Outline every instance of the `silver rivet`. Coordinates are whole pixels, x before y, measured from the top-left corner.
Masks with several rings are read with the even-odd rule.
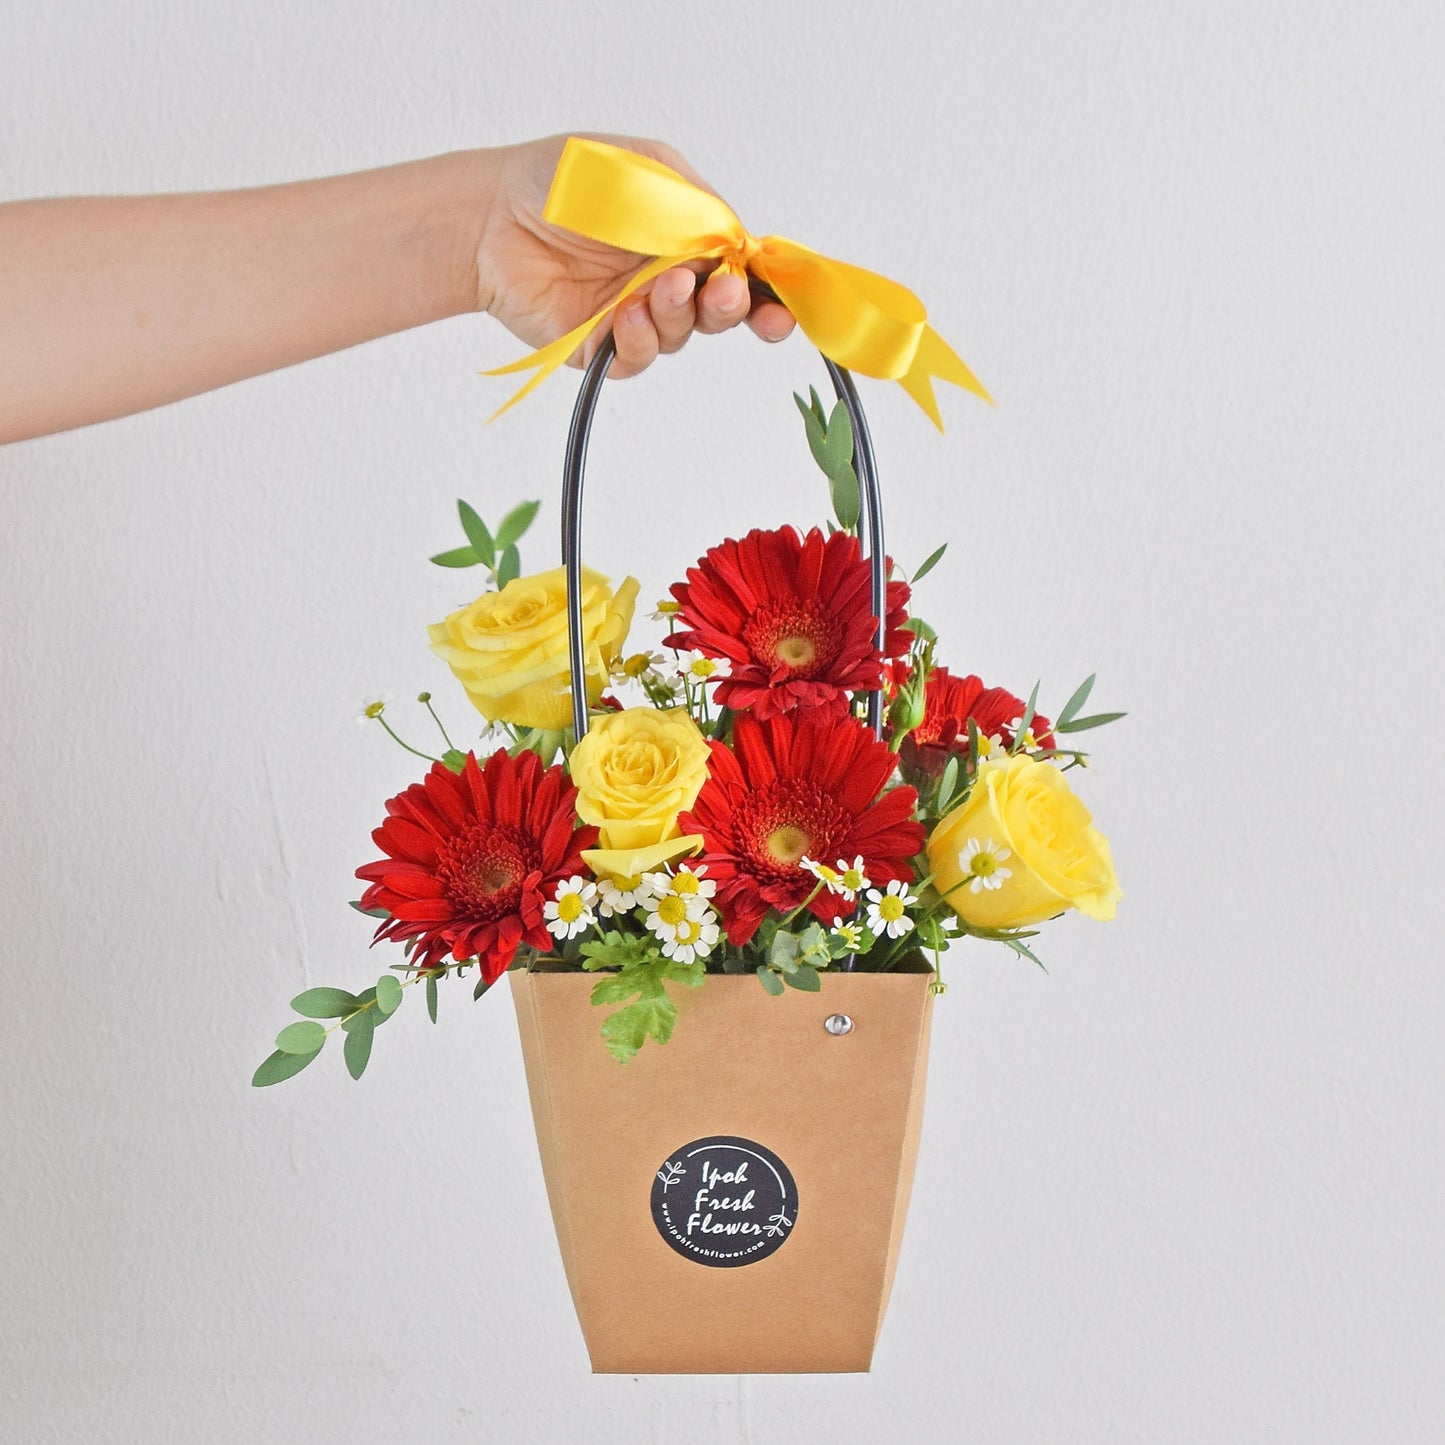
[[[842,1036],[848,1034],[853,1028],[853,1021],[848,1015],[836,1013],[827,1017],[824,1022],[824,1026],[827,1032],[834,1036]]]

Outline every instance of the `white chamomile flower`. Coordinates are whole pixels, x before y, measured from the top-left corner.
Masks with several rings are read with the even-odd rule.
[[[707,903],[694,895],[681,895],[670,892],[645,899],[647,927],[664,943],[681,943],[689,945],[698,937],[697,925],[714,922],[716,915]]]
[[[544,904],[543,914],[548,929],[558,940],[576,937],[596,921],[592,907],[598,891],[595,884],[578,875],[560,881],[554,900]]]
[[[835,891],[840,881],[840,874],[834,868],[805,856],[799,861],[799,866],[805,871],[811,874],[830,889]]]
[[[857,855],[850,866],[845,858],[837,861],[836,881],[829,881],[829,888],[851,903],[858,894],[871,887],[871,881],[865,874],[863,856]]]
[[[366,700],[355,718],[358,725],[363,725],[370,721],[378,719],[382,716],[387,705],[393,701],[393,694],[389,691]]]
[[[959,855],[959,866],[970,879],[968,885],[971,893],[1000,890],[1013,871],[1001,865],[1011,857],[1011,850],[998,844],[990,837],[981,842],[976,838],[968,839]]]
[[[619,659],[612,667],[610,675],[612,682],[620,686],[630,681],[645,683],[657,683],[663,680],[657,669],[665,664],[666,659],[658,652],[638,652]]]
[[[987,736],[980,733],[978,740],[978,763],[1003,760],[1007,755],[1007,749],[1003,742],[1000,733]]]
[[[649,616],[652,621],[667,622],[677,617],[681,610],[681,604],[672,599],[662,599],[657,602],[655,609]]]
[[[720,929],[711,910],[702,918],[683,917],[664,938],[662,950],[664,956],[685,964],[690,964],[699,959],[706,958],[718,941]]]
[[[597,886],[599,911],[605,917],[627,914],[651,896],[651,886],[645,875],[608,875],[599,879]]]
[[[716,891],[716,882],[703,876],[706,872],[706,865],[699,866],[695,871],[690,865],[681,864],[672,872],[658,872],[646,875],[649,887],[658,898],[668,895],[676,896],[691,904],[695,902],[699,906],[706,906],[705,901],[712,898]]]
[[[913,920],[906,915],[905,908],[918,902],[917,898],[908,893],[906,883],[896,880],[888,882],[885,892],[870,888],[865,895],[868,901],[867,916],[868,927],[877,935],[897,938],[914,928]]]
[[[678,666],[685,680],[692,684],[711,684],[730,676],[731,663],[728,659],[709,657],[697,652],[689,653],[685,652],[678,655]]]
[[[831,931],[850,951],[855,953],[863,947],[863,930],[860,923],[844,921],[835,925]]]

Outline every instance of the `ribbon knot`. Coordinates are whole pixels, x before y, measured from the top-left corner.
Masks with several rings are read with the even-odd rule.
[[[533,370],[534,375],[496,414],[509,409],[566,362],[594,328],[623,300],[665,270],[688,261],[715,260],[719,269],[768,284],[815,347],[837,364],[865,375],[898,381],[941,431],[942,423],[931,381],[936,376],[989,401],[988,393],[943,338],[928,325],[922,301],[907,288],[879,274],[830,258],[781,236],[754,237],[727,204],[656,160],[600,142],[571,136],[564,147],[543,213],[546,222],[621,249],[655,257],[595,314],[562,337],[529,356],[484,374],[501,375]]]

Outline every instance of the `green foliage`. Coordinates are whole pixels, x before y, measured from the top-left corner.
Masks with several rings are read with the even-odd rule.
[[[816,389],[810,389],[810,401],[806,401],[795,392],[794,399],[803,418],[809,447],[814,460],[829,481],[833,508],[841,529],[852,532],[857,528],[860,512],[859,486],[853,462],[855,444],[850,418],[842,401],[837,402],[830,415],[826,415]]]
[[[347,1017],[341,1024],[346,1035],[344,1054],[347,1069],[354,1080],[360,1080],[369,1062],[378,1015],[375,1009],[366,1008]]]
[[[757,975],[765,990],[773,996],[780,996],[784,993],[785,989],[781,976],[772,969],[764,965],[759,965],[756,971]]]
[[[807,992],[819,992],[821,988],[821,979],[817,969],[809,965],[800,964],[794,971],[783,975],[783,984]]]
[[[392,974],[388,973],[378,978],[376,985],[376,1004],[378,1012],[384,1017],[388,1017],[396,1011],[402,1000],[403,995],[401,982]]]
[[[1023,741],[1032,724],[1035,714],[1040,683],[1036,680],[1015,733],[1012,745],[1009,751],[1016,754],[1023,746]]]
[[[314,1055],[325,1045],[326,1030],[320,1023],[310,1020],[304,1020],[291,1023],[282,1029],[276,1037],[276,1047],[280,1052],[296,1055]]]
[[[532,500],[520,504],[507,514],[498,527],[496,533],[496,545],[504,549],[520,540],[535,519],[540,507],[540,501]]]
[[[591,993],[592,1006],[624,1005],[604,1020],[601,1031],[604,1044],[618,1062],[628,1062],[650,1037],[660,1045],[669,1041],[676,1018],[676,1007],[665,988],[669,981],[693,988],[702,985],[705,975],[701,960],[688,965],[662,956],[655,943],[631,938],[627,942],[647,945],[650,957],[636,959],[616,973],[599,978]],[[583,966],[590,968],[602,967],[593,954]]]
[[[433,1024],[437,1023],[438,994],[437,975],[433,973],[427,973],[425,987],[427,1008],[430,1019]]]
[[[459,774],[464,770],[466,755],[453,747],[444,752],[440,760],[453,774]]]
[[[1083,717],[1079,716],[1092,691],[1096,675],[1091,674],[1075,691],[1065,704],[1053,725],[1055,733],[1070,733],[1083,731],[1102,726],[1126,716],[1123,712],[1101,713]]]
[[[298,1013],[310,1019],[325,1019],[342,1017],[355,1009],[359,1005],[356,996],[341,988],[317,987],[305,991],[291,1000],[291,1007]]]
[[[392,916],[388,910],[381,908],[366,908],[358,901],[351,901],[349,906],[365,916],[380,919],[387,919]]]
[[[523,502],[507,513],[493,533],[473,507],[459,498],[457,504],[458,515],[467,540],[466,545],[433,555],[430,561],[441,566],[455,568],[483,565],[490,571],[493,584],[500,589],[520,575],[521,565],[518,543],[538,514],[541,503],[535,500]]]
[[[480,564],[481,559],[470,544],[431,556],[430,561],[436,565],[448,568],[464,568]]]
[[[457,508],[462,527],[480,563],[490,568],[496,564],[496,543],[488,528],[476,511],[464,500],[458,499]]]
[[[254,1087],[264,1087],[276,1084],[297,1074],[309,1065],[319,1054],[320,1050],[304,1054],[295,1054],[278,1050],[267,1057],[256,1070],[251,1081]]]
[[[1053,730],[1057,733],[1071,733],[1083,731],[1098,727],[1120,719],[1128,714],[1121,712],[1113,712],[1072,719],[1066,723],[1056,723]]]
[[[912,584],[915,584],[930,572],[943,557],[947,549],[948,544],[944,543],[933,552],[929,556],[919,568],[912,578]]]

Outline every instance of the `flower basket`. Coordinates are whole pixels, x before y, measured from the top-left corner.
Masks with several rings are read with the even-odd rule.
[[[572,972],[514,971],[510,974],[543,1170],[567,1278],[595,1373],[859,1372],[869,1370],[896,1267],[918,1148],[931,1015],[930,969],[919,957],[895,973],[829,976],[822,993],[769,998],[751,976],[715,978],[680,1002],[678,1030],[666,1048],[646,1050],[622,1069],[598,1045],[590,977]],[[685,1231],[690,1218],[767,1229],[779,1190],[765,1162],[739,1146],[713,1152],[704,1143],[721,1137],[763,1146],[755,1152],[782,1161],[793,1185],[783,1235],[697,1233],[691,1253],[670,1242],[669,1227]],[[745,1178],[709,1189],[701,1169],[733,1174],[741,1161]],[[748,1200],[745,1210],[708,1210],[709,1200]]]
[[[898,1258],[921,1127],[933,970],[916,954],[887,974],[831,973],[820,992],[768,997],[752,976],[718,977],[679,1003],[679,1025],[667,1048],[646,1050],[622,1069],[598,1045],[592,976],[542,966],[510,973],[541,1160],[563,1262],[594,1373],[860,1372],[869,1370]],[[584,376],[572,422],[564,470],[563,527],[572,677],[583,677],[581,508],[585,456],[594,412],[613,353],[610,335]],[[880,499],[869,432],[850,376],[823,358],[851,422],[875,616],[885,615],[885,567]],[[585,693],[574,689],[574,723],[579,739],[589,730]],[[869,698],[869,725],[881,727],[881,694]]]

